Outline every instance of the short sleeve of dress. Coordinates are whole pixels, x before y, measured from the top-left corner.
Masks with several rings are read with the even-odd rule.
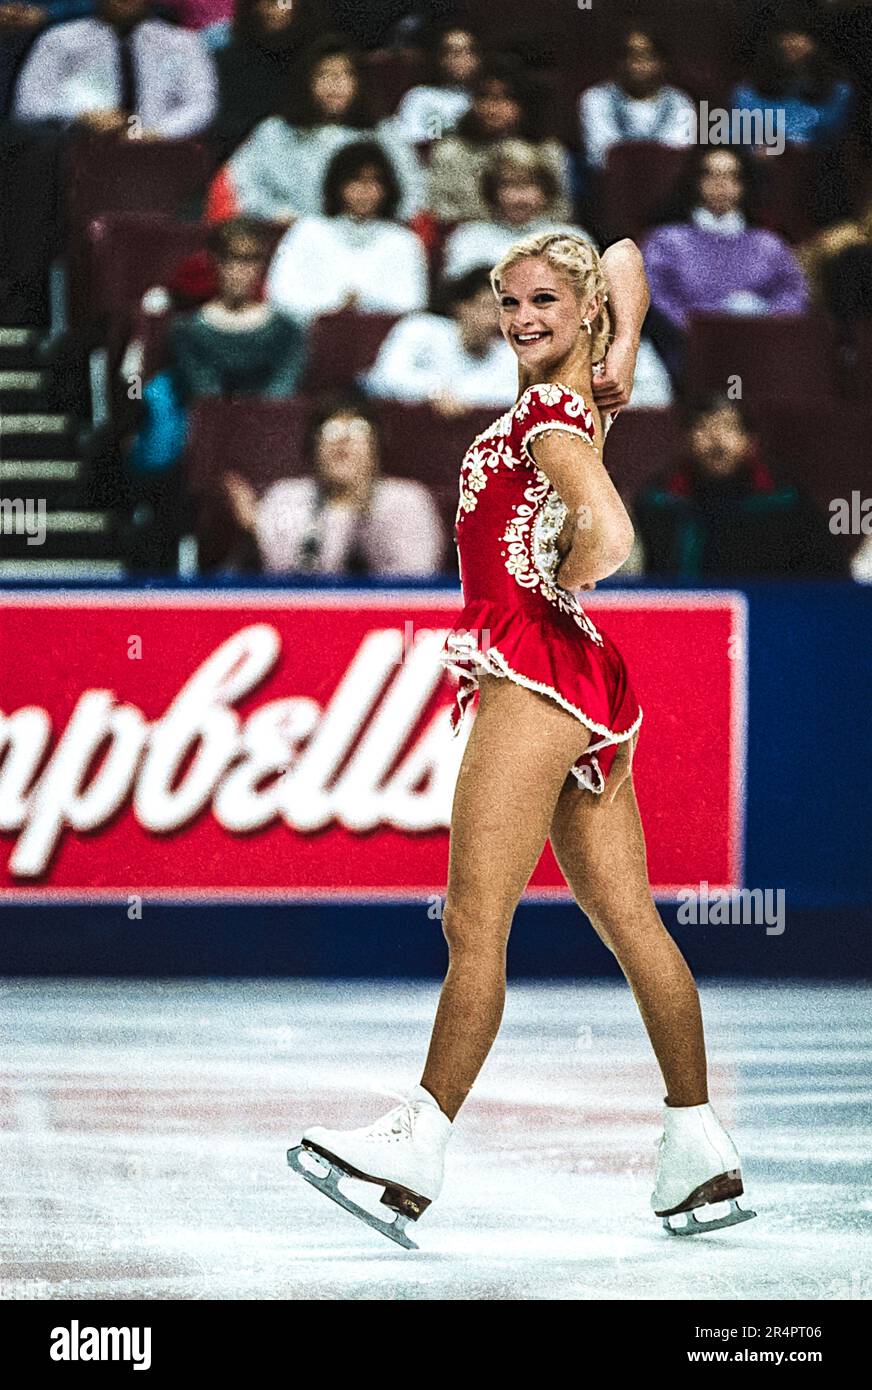
[[[592,447],[596,449],[596,437],[593,416],[583,397],[576,392],[559,384],[544,383],[528,387],[514,408],[517,454],[526,462],[536,463],[529,446],[538,435],[549,430],[561,430],[578,435]]]

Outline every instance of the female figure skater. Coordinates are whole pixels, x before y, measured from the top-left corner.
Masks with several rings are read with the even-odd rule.
[[[422,1080],[390,1113],[368,1127],[344,1132],[313,1126],[288,1156],[291,1166],[335,1200],[399,1243],[415,1249],[404,1230],[439,1194],[451,1127],[492,1046],[503,1015],[507,940],[515,909],[549,837],[567,884],[630,983],[664,1079],[667,1092],[652,1207],[668,1229],[683,1234],[735,1224],[754,1215],[735,1204],[743,1189],[738,1154],[708,1101],[705,1045],[697,989],[684,958],[668,933],[652,900],[631,765],[642,716],[618,648],[586,616],[575,594],[613,573],[626,559],[633,543],[633,526],[602,462],[603,440],[617,407],[628,400],[648,289],[635,245],[620,242],[600,259],[588,241],[568,233],[542,233],[515,243],[491,273],[502,333],[519,358],[519,397],[512,408],[472,443],[462,464],[456,529],[465,607],[445,646],[443,661],[460,679],[452,720],[456,732],[467,702],[478,693],[478,709],[460,767],[452,811],[449,876],[442,926],[451,953]],[[398,1215],[384,1222],[350,1200],[337,1186],[343,1173],[384,1185],[381,1201]],[[728,1216],[701,1221],[692,1213],[708,1204],[729,1200]]]

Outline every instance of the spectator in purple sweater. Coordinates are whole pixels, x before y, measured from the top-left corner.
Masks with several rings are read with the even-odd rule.
[[[748,314],[800,314],[808,308],[808,293],[801,269],[790,247],[775,233],[749,225],[748,209],[754,172],[747,152],[736,147],[698,146],[693,153],[687,174],[673,205],[673,217],[649,233],[642,246],[652,303],[652,335],[674,374],[681,375],[684,340],[690,317],[697,312]]]

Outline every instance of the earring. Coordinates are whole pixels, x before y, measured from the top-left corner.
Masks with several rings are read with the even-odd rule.
[[[592,334],[592,326],[590,321],[586,316],[582,321],[584,327],[589,335]]]

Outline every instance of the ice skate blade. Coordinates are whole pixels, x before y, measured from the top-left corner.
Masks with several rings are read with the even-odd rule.
[[[674,1236],[685,1236],[701,1234],[727,1228],[748,1221],[758,1214],[752,1210],[739,1207],[736,1199],[729,1199],[730,1212],[721,1218],[700,1221],[694,1210],[663,1217],[662,1223],[665,1230]],[[670,1223],[676,1219],[685,1223],[677,1227]]]
[[[287,1162],[292,1169],[329,1198],[371,1227],[406,1249],[415,1250],[420,1249],[404,1232],[410,1216],[398,1211],[393,1221],[382,1221],[375,1215],[351,1200],[339,1187],[339,1181],[342,1176],[350,1176],[372,1181],[355,1171],[340,1165],[336,1159],[328,1157],[306,1145],[302,1144],[287,1150]],[[326,1167],[326,1173],[307,1168],[301,1159],[304,1154],[310,1159]]]

